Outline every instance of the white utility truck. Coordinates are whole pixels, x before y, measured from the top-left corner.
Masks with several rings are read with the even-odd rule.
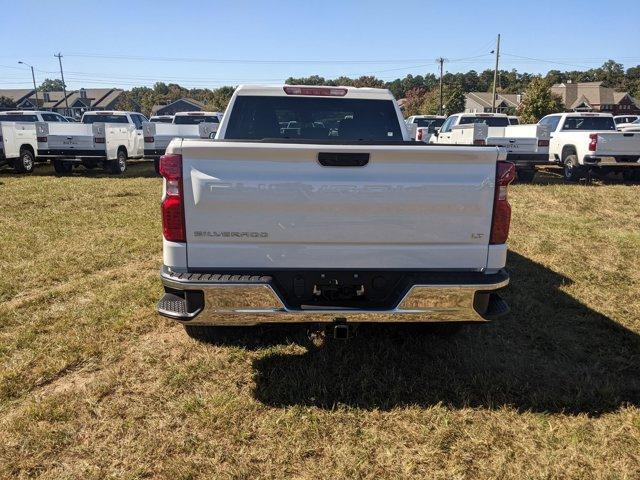
[[[37,157],[37,141],[35,123],[15,122],[6,122],[0,116],[0,166],[7,165],[11,167],[18,173],[30,173],[33,171]]]
[[[142,130],[142,124],[148,120],[141,113],[122,111],[91,111],[83,114],[81,123],[52,123],[40,122],[36,123],[39,155],[52,158],[55,171],[60,174],[70,174],[74,165],[82,164],[90,170],[100,165],[107,171],[114,174],[121,174],[126,170],[128,158],[142,158],[144,148]]]
[[[165,123],[147,122],[143,123],[144,151],[145,158],[152,158],[157,172],[158,172],[158,164],[160,156],[164,154],[167,147],[171,140],[175,138],[213,138],[223,114],[219,112],[179,112],[174,115],[171,123]]]
[[[613,173],[621,173],[626,180],[640,180],[640,132],[618,132],[612,114],[600,113],[587,113],[575,112],[549,115],[540,120],[539,124],[549,128],[551,135],[549,154],[549,159],[563,167],[564,176],[567,181],[576,181],[593,171],[597,171],[602,174]]]
[[[460,113],[451,116],[447,119],[439,131],[432,136],[431,143],[456,145],[465,144],[495,146],[503,147],[508,151],[507,160],[515,164],[518,178],[521,182],[529,182],[533,180],[537,166],[548,165],[549,143],[549,129],[539,125],[511,125],[508,115],[493,113]]]
[[[251,325],[274,322],[328,325],[336,337],[347,336],[351,322],[483,322],[509,310],[496,291],[509,283],[505,267],[510,214],[506,190],[516,173],[503,148],[430,145],[410,140],[402,115],[391,93],[381,88],[287,86],[239,86],[233,94],[215,139],[173,139],[159,163],[162,176],[163,267],[160,275],[166,291],[158,304],[158,313],[184,324],[190,335],[206,339],[216,335],[216,326]],[[281,126],[292,121],[298,122],[297,134]]]
[[[5,111],[0,113],[0,166],[9,165],[18,173],[32,173],[36,162],[45,162],[48,160],[39,156],[36,129],[36,122],[58,122],[67,123],[66,118],[54,112],[42,111]]]

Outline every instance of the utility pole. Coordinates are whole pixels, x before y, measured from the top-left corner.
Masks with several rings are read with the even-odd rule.
[[[439,87],[440,101],[439,114],[443,116],[443,65],[446,60],[445,58],[441,57],[435,60],[438,62],[440,66],[440,78]]]
[[[500,50],[500,34],[498,34],[497,41],[496,56],[494,74],[493,86],[492,105],[492,113],[495,113],[496,95],[497,78],[498,70]]]
[[[54,57],[57,57],[59,61],[61,77],[63,86],[64,97],[65,97],[66,114],[69,115],[69,111],[68,100],[66,90],[66,85],[64,79],[62,63],[61,59],[63,56],[59,51],[58,55],[54,54]]]
[[[35,93],[36,105],[35,110],[39,110],[39,105],[38,92],[36,84],[34,71],[34,67],[22,61],[20,61],[17,63],[30,67],[32,75],[33,84]]]

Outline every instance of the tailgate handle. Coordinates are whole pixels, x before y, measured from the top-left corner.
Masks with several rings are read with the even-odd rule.
[[[368,164],[370,153],[345,153],[323,152],[318,152],[318,160],[321,165],[329,167],[362,167]]]

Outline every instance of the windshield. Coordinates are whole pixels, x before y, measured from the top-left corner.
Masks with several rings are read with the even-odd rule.
[[[125,115],[93,114],[91,114],[93,115],[84,115],[82,119],[82,124],[91,124],[99,122],[110,123],[122,123],[124,124],[129,123]]]
[[[422,118],[418,118],[416,119],[415,119],[413,123],[414,123],[419,127],[429,127],[440,128],[444,122],[446,120],[444,119]]]
[[[485,124],[489,127],[500,127],[509,126],[509,119],[506,117],[461,117],[459,124],[461,125],[466,124],[481,123]]]
[[[562,128],[564,130],[585,131],[583,130],[600,131],[616,131],[616,126],[612,117],[567,117]]]
[[[30,114],[8,114],[4,115],[0,115],[0,121],[13,122],[37,122],[38,120],[36,115]]]
[[[213,123],[219,123],[219,120],[217,116],[199,115],[188,115],[184,116],[175,116],[173,122],[174,124],[189,125],[196,125],[204,122]]]
[[[403,141],[398,118],[393,100],[377,100],[336,98],[261,96],[238,96],[234,103],[225,136],[228,139],[251,139],[258,140],[267,138],[288,139],[359,141]]]

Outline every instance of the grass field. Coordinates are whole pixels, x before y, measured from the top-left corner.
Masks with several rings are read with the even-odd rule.
[[[352,478],[363,479],[432,478],[450,479],[511,478],[640,479],[640,185],[598,181],[593,185],[564,185],[551,175],[540,175],[535,185],[515,185],[510,193],[514,212],[508,264],[513,282],[505,294],[513,313],[492,324],[469,326],[450,338],[406,328],[366,328],[353,340],[310,347],[302,330],[277,328],[224,338],[215,345],[199,343],[187,337],[181,327],[157,316],[154,308],[161,291],[158,275],[161,259],[159,212],[160,183],[149,164],[139,163],[121,179],[87,172],[57,179],[47,167],[29,177],[0,173],[0,478],[94,479],[113,478],[238,478]]]

